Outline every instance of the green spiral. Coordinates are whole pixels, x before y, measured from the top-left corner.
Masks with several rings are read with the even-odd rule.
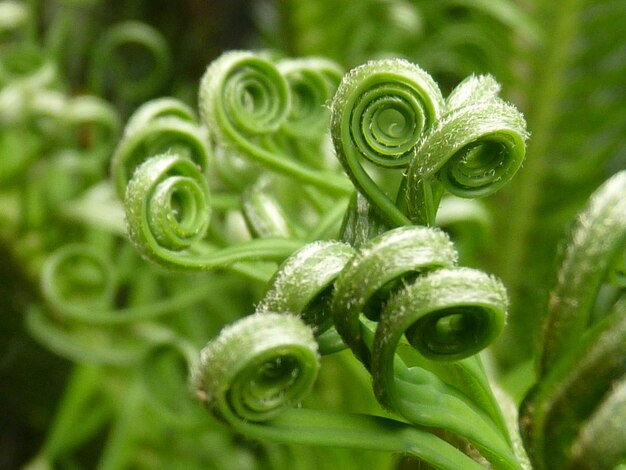
[[[623,392],[626,381],[626,306],[625,286],[622,277],[625,270],[624,255],[626,248],[626,172],[622,171],[613,176],[593,194],[586,209],[580,213],[563,249],[554,287],[551,292],[542,335],[538,366],[538,381],[526,396],[520,410],[520,423],[525,445],[534,466],[539,469],[558,468],[570,469],[613,468],[626,460],[626,435],[623,421],[626,399]]]
[[[432,269],[453,266],[456,261],[456,251],[446,234],[440,231],[419,227],[403,227],[388,231],[374,238],[362,247],[347,265],[336,281],[332,307],[332,313],[336,327],[346,343],[361,360],[369,364],[369,346],[364,342],[360,316],[362,312],[372,320],[377,321],[380,315],[380,306],[385,302],[392,291],[407,279]]]
[[[86,245],[80,244],[68,244],[57,250],[47,258],[42,268],[40,282],[42,294],[50,306],[58,313],[67,312],[73,316],[88,315],[88,313],[108,308],[112,302],[115,291],[116,283],[112,265],[102,253]]]
[[[228,327],[202,351],[200,371],[195,380],[197,389],[205,394],[203,398],[207,405],[228,421],[236,420],[265,421],[277,416],[284,408],[297,405],[309,391],[317,376],[319,365],[317,346],[310,329],[294,316],[268,312],[249,316]]]
[[[41,270],[40,287],[43,299],[53,315],[60,320],[67,322],[74,321],[82,324],[111,326],[116,325],[127,325],[168,315],[180,313],[207,296],[207,287],[193,288],[172,296],[153,302],[120,308],[114,307],[113,300],[119,291],[118,278],[119,274],[104,252],[93,246],[82,243],[67,244],[54,251],[44,262]]]
[[[286,133],[292,137],[310,139],[318,139],[326,134],[329,122],[329,117],[326,105],[335,92],[343,74],[341,68],[333,62],[320,58],[303,58],[299,59],[286,59],[279,62],[277,66],[281,73],[285,78],[289,87],[291,98],[291,107],[286,120],[282,127]]]
[[[208,184],[200,170],[191,160],[172,154],[164,154],[153,157],[142,164],[136,171],[127,188],[125,203],[129,235],[139,249],[148,256],[162,247],[174,251],[187,248],[205,235],[210,219],[210,196]],[[146,250],[145,246],[150,246],[154,250]]]
[[[283,260],[302,245],[300,241],[280,238],[254,239],[241,245],[216,249],[204,240],[210,222],[211,200],[207,181],[200,168],[189,159],[176,154],[165,153],[149,159],[138,167],[128,185],[124,202],[128,235],[140,253],[155,262],[168,267],[192,270],[211,270],[247,261],[268,260]]]
[[[4,86],[11,84],[15,84],[20,86],[24,86],[30,89],[47,87],[55,83],[58,78],[58,71],[56,66],[46,55],[44,50],[34,44],[28,43],[21,43],[12,47],[6,48],[0,57],[0,84]]]
[[[438,428],[454,433],[461,442],[470,442],[495,468],[519,469],[508,431],[479,360],[472,356],[489,344],[503,327],[507,300],[503,286],[492,277],[472,269],[455,267],[457,255],[447,235],[438,229],[411,226],[393,229],[371,240],[357,251],[349,245],[335,241],[318,241],[307,245],[287,259],[278,269],[254,316],[281,314],[288,317],[296,315],[310,327],[321,354],[329,354],[349,346],[373,374],[375,393],[380,402],[414,426]],[[285,439],[285,429],[306,410],[298,410],[298,414],[287,414],[284,420],[272,414],[270,424],[261,434]],[[244,351],[253,347],[244,340],[240,346],[233,338],[232,343]],[[428,461],[430,456],[415,451],[415,455]],[[229,422],[241,428],[241,424],[230,418]],[[305,418],[299,417],[303,426],[309,425]],[[408,352],[408,345],[415,346],[414,352]],[[402,361],[409,358],[411,367]],[[239,362],[241,357],[229,354]],[[382,437],[388,431],[379,431]]]
[[[431,187],[437,205],[443,188],[457,196],[467,198],[484,197],[494,193],[508,183],[520,167],[525,156],[526,124],[522,114],[513,106],[497,97],[498,85],[490,76],[472,77],[459,84],[446,101],[446,112],[425,134],[416,149],[416,157],[412,159],[407,172],[406,193],[408,212],[412,220],[422,222],[424,218],[424,193],[425,188],[439,182],[444,188]]]
[[[337,156],[356,187],[395,225],[407,225],[407,219],[386,194],[376,185],[359,160],[363,158],[375,165],[387,168],[406,168],[414,156],[416,146],[425,131],[437,120],[444,110],[444,101],[438,86],[428,74],[416,65],[400,59],[387,59],[368,63],[352,70],[344,78],[333,100],[331,110],[331,132]]]
[[[288,84],[284,77],[268,57],[250,52],[227,52],[212,62],[202,78],[199,103],[203,119],[211,131],[221,135],[226,140],[235,140],[241,135],[260,135],[278,130],[289,114],[290,106]]]
[[[390,230],[372,239],[360,248],[337,277],[331,307],[334,323],[343,340],[371,371],[375,395],[381,403],[414,424],[445,429],[470,442],[497,468],[519,468],[505,424],[480,365],[473,356],[491,343],[501,331],[505,321],[507,298],[504,288],[498,280],[480,271],[456,266],[457,254],[447,235],[442,231],[426,227],[407,226]],[[457,388],[462,383],[475,385],[461,394]],[[408,345],[414,348],[415,353],[408,353]],[[413,364],[404,365],[408,356]],[[465,358],[463,365],[455,364]]]
[[[124,197],[127,185],[135,170],[142,162],[151,157],[164,153],[175,153],[192,161],[199,167],[203,175],[207,175],[211,156],[206,131],[196,123],[193,111],[186,105],[172,98],[162,98],[145,103],[139,107],[131,117],[128,122],[123,135],[113,155],[111,162],[111,174],[120,199]]]
[[[317,170],[285,153],[281,146],[281,130],[285,125],[293,130],[296,122],[303,115],[292,103],[293,99],[288,80],[271,58],[266,54],[238,51],[232,51],[223,54],[209,65],[201,81],[199,93],[199,106],[201,117],[216,144],[241,155],[275,172],[289,176],[299,181],[312,184],[338,194],[347,194],[351,189],[344,178],[334,172]],[[299,81],[306,85],[305,99],[309,101],[311,87],[324,85],[318,77],[316,86],[311,84],[312,77],[309,72],[307,81]],[[295,78],[288,64],[283,66],[290,77],[291,83],[295,85]]]
[[[192,385],[197,397],[215,414],[239,432],[260,439],[268,439],[286,443],[398,452],[414,455],[440,469],[453,470],[460,468],[477,470],[483,467],[443,440],[425,430],[413,427],[404,422],[377,416],[306,409],[297,406],[311,388],[318,372],[319,360],[316,341],[310,328],[298,317],[285,313],[263,312],[246,317],[227,327],[202,350],[198,367],[193,370]]]
[[[104,32],[95,45],[91,59],[89,74],[90,85],[95,93],[101,96],[111,94],[128,102],[138,102],[153,97],[163,85],[168,76],[171,62],[171,54],[166,40],[157,30],[146,24],[134,21],[125,21],[112,26]]]

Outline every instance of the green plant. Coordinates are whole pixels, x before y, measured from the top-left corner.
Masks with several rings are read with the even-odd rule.
[[[10,417],[29,415],[28,428],[46,432],[16,458],[10,431],[0,433],[0,467],[30,461],[30,467],[174,468],[483,468],[620,468],[624,463],[624,255],[624,161],[618,137],[623,129],[621,79],[624,65],[611,32],[620,31],[624,10],[612,2],[567,2],[566,8],[537,0],[523,5],[503,0],[488,2],[397,0],[356,2],[257,2],[258,38],[273,50],[220,52],[218,32],[182,13],[215,8],[191,1],[177,7],[129,2],[117,10],[100,1],[0,2],[0,244],[7,256],[2,264],[3,337],[0,373],[9,378],[0,398]],[[561,244],[554,273],[551,260],[564,225],[605,178]],[[40,358],[59,361],[35,375]],[[33,338],[56,356],[34,350]],[[43,377],[39,386],[23,382],[37,375]],[[595,82],[579,71],[594,67]]]

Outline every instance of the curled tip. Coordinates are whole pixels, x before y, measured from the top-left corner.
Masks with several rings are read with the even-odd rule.
[[[276,416],[285,408],[298,404],[309,391],[316,378],[319,365],[317,345],[310,328],[295,316],[268,312],[250,315],[227,327],[202,350],[199,365],[193,375],[193,382],[199,396],[205,400],[208,407],[221,417],[230,420],[266,421]]]
[[[411,162],[407,176],[407,192],[409,201],[420,198],[419,185],[414,182],[437,178],[451,194],[464,198],[484,197],[494,193],[510,181],[520,167],[525,156],[527,134],[525,120],[516,108],[495,97],[490,97],[482,102],[472,99],[461,107],[452,109],[428,132],[418,146],[416,158]]]
[[[369,62],[350,71],[343,79],[333,99],[331,106],[331,134],[337,157],[355,186],[381,214],[391,226],[407,225],[411,222],[383,190],[375,182],[362,163],[363,159],[379,167],[395,169],[407,167],[414,158],[416,146],[424,133],[439,117],[444,110],[444,100],[438,87],[430,75],[416,65],[402,59],[386,59]]]
[[[128,121],[124,134],[113,155],[111,163],[111,173],[118,195],[123,199],[127,185],[137,167],[151,157],[165,153],[176,153],[193,161],[201,170],[203,174],[207,175],[211,157],[206,130],[195,122],[195,118],[191,109],[177,100],[170,98],[163,98],[150,101],[138,108]]]
[[[386,306],[381,323],[381,330],[393,323],[403,324],[406,328],[405,335],[408,341],[425,357],[432,360],[456,361],[480,352],[496,338],[504,327],[508,302],[505,290],[499,281],[483,272],[467,268],[439,269],[419,278],[396,294]],[[387,339],[384,334],[380,332],[381,338]]]
[[[186,249],[205,235],[210,219],[210,196],[208,184],[200,168],[190,160],[175,154],[163,154],[151,158],[138,167],[127,188],[125,199],[125,207],[128,232],[130,238],[142,254],[158,262],[172,263],[176,265],[176,252]]]
[[[342,70],[338,65],[331,61],[319,58],[284,59],[278,63],[278,68],[285,78],[290,89],[291,105],[289,114],[285,122],[282,126],[286,133],[295,137],[310,138],[316,139],[326,134],[329,122],[328,111],[325,105],[332,97],[342,76]]]
[[[451,266],[455,264],[457,255],[451,242],[445,232],[425,227],[408,226],[390,230],[374,238],[368,243],[351,259],[336,281],[332,307],[332,314],[338,331],[360,359],[367,363],[367,350],[361,335],[360,318],[361,312],[373,320],[378,320],[382,307],[394,290],[400,287],[404,282],[430,270]]]
[[[369,62],[350,71],[343,79],[332,102],[331,111],[331,131],[339,157],[346,166],[347,146],[354,146],[360,155],[378,165],[392,167],[406,166],[413,153],[413,149],[424,130],[434,122],[442,111],[443,101],[440,90],[429,74],[414,64],[402,59],[387,59]]]
[[[232,141],[236,144],[242,135],[257,135],[276,131],[283,123],[289,114],[289,88],[286,80],[271,60],[264,55],[246,51],[232,51],[223,54],[210,64],[202,78],[199,89],[199,107],[202,119],[210,131],[218,135],[221,140]]]
[[[163,84],[168,75],[171,63],[171,53],[167,41],[159,31],[144,23],[136,21],[124,21],[114,25],[105,31],[97,42],[92,54],[90,68],[90,82],[96,93],[100,95],[110,91],[115,95],[123,99],[136,102],[147,99],[155,94]],[[138,51],[143,60],[149,58],[147,62],[148,66],[140,68],[143,73],[139,76],[134,75],[131,79],[119,80],[130,75],[131,66],[136,59]]]
[[[499,281],[484,273],[468,268],[453,267],[435,270],[418,277],[394,294],[385,306],[374,336],[371,357],[371,370],[375,395],[384,406],[397,407],[402,378],[396,374],[398,352],[403,336],[426,361],[448,362],[459,361],[477,353],[486,347],[500,334],[505,322],[507,299],[505,290]]]
[[[457,109],[472,103],[478,103],[482,101],[493,99],[497,97],[501,87],[492,75],[471,75],[464,80],[455,87],[448,96],[445,101],[446,112],[449,112],[454,109]]]
[[[48,304],[56,314],[72,318],[84,316],[88,317],[93,310],[105,310],[111,303],[115,290],[115,285],[112,267],[107,259],[99,252],[89,245],[79,244],[68,244],[53,252],[46,260],[42,268],[40,282],[42,294]]]

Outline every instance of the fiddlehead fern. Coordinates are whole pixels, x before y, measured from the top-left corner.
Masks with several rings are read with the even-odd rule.
[[[522,434],[532,462],[538,469],[557,468],[613,468],[626,459],[624,427],[616,424],[625,407],[623,389],[626,382],[626,305],[623,282],[614,271],[624,271],[624,251],[626,247],[626,172],[622,171],[611,178],[594,193],[587,208],[580,214],[572,230],[562,257],[555,285],[551,293],[543,334],[538,368],[539,378],[523,402],[520,414]]]
[[[281,260],[301,246],[301,242],[294,240],[269,238],[252,240],[245,244],[216,250],[203,241],[209,223],[210,209],[208,183],[198,167],[189,159],[171,154],[164,154],[152,158],[143,163],[136,171],[128,186],[125,199],[125,206],[129,237],[143,255],[156,262],[170,267],[197,270],[203,269],[208,270],[226,266],[243,261],[260,259]]]
[[[525,141],[527,137],[524,118],[516,108],[497,97],[499,86],[491,76],[472,77],[459,84],[446,101],[446,112],[436,124],[428,130],[416,149],[416,156],[409,165],[406,184],[407,207],[412,220],[431,223],[443,188],[456,196],[467,198],[482,197],[492,194],[507,183],[520,167],[525,155]],[[435,205],[431,208],[425,193],[430,193]],[[444,188],[432,187],[438,183]]]
[[[433,269],[453,266],[456,261],[456,253],[448,237],[441,231],[415,227],[406,227],[385,232],[364,245],[343,271],[336,282],[332,308],[333,316],[338,331],[353,351],[365,364],[369,364],[369,347],[365,344],[362,334],[360,315],[364,312],[371,320],[379,321],[380,305],[386,301],[393,288],[398,285],[405,279]]]
[[[461,468],[478,469],[482,467],[446,442],[429,433],[401,422],[375,416],[292,408],[303,399],[315,380],[319,364],[317,346],[311,330],[298,317],[283,313],[263,312],[246,317],[227,327],[202,350],[199,366],[194,370],[192,383],[197,396],[214,413],[240,432],[262,439],[270,439],[286,443],[295,443],[401,452],[417,456],[438,468],[450,470]]]
[[[497,280],[479,271],[455,267],[457,254],[447,236],[442,231],[421,227],[402,227],[388,231],[366,243],[347,265],[336,281],[331,312],[338,331],[360,360],[370,368],[374,381],[374,391],[380,402],[415,424],[446,429],[468,440],[497,468],[517,468],[516,458],[510,446],[507,430],[480,366],[469,362],[457,369],[467,383],[474,383],[482,392],[465,396],[447,382],[450,378],[449,368],[458,366],[434,365],[432,361],[457,361],[475,354],[489,344],[503,329],[507,300],[504,288]],[[413,358],[417,365],[407,366],[398,354],[403,335],[419,354]],[[455,419],[446,420],[443,408],[454,411]],[[441,412],[434,412],[434,395],[442,408]],[[375,323],[362,321],[361,314],[368,316]]]
[[[112,158],[111,165],[111,174],[120,199],[124,197],[127,185],[136,167],[148,158],[167,152],[174,153],[187,158],[200,168],[200,172],[206,176],[211,158],[206,131],[195,122],[194,112],[189,107],[177,100],[170,98],[161,98],[146,103],[137,109],[128,122],[123,135]]]
[[[294,316],[271,313],[264,313],[247,317],[242,321],[223,330],[219,337],[202,351],[201,362],[205,365],[194,379],[198,391],[207,393],[202,398],[208,405],[229,422],[241,419],[254,422],[265,421],[274,417],[286,407],[297,405],[309,391],[315,380],[319,366],[317,345],[309,329]],[[235,351],[232,345],[233,337],[239,343]]]
[[[507,299],[503,287],[496,279],[476,270],[455,267],[457,255],[445,232],[425,227],[400,227],[375,237],[357,251],[346,244],[330,241],[309,244],[291,257],[279,268],[266,295],[257,308],[258,312],[271,311],[296,314],[312,327],[323,355],[344,348],[343,341],[372,372],[375,393],[380,402],[414,424],[448,430],[469,441],[497,468],[518,468],[506,425],[478,360],[469,359],[458,365],[450,363],[475,354],[489,344],[503,328]],[[400,353],[410,343],[418,352],[409,354],[412,367],[406,366],[400,356],[407,359],[407,352]],[[455,419],[446,419],[444,409],[454,410]],[[333,323],[343,340],[338,342]],[[441,406],[440,412],[433,412],[433,406]],[[438,405],[433,404],[433,396],[438,396]]]
[[[201,81],[199,95],[199,106],[202,119],[216,143],[242,155],[274,171],[338,194],[344,194],[350,191],[350,187],[341,176],[333,172],[314,169],[291,158],[281,150],[280,139],[276,140],[276,136],[285,125],[294,131],[296,118],[302,115],[298,108],[292,105],[293,97],[286,77],[267,55],[241,51],[227,52],[211,63]],[[287,64],[282,66],[291,75],[292,66]],[[307,100],[312,86],[307,82]],[[295,85],[295,77],[290,77],[291,83]],[[293,108],[295,114],[290,114]]]
[[[364,194],[373,205],[380,210],[385,218],[394,225],[405,225],[410,222],[390,198],[376,185],[359,160],[363,158],[373,164],[387,168],[406,168],[414,155],[414,149],[424,131],[436,121],[443,111],[444,101],[438,86],[427,73],[417,66],[401,59],[372,62],[354,69],[345,76],[333,100],[331,111],[331,133],[338,158],[357,189]]]
[[[356,187],[381,214],[391,226],[417,224],[432,225],[444,188],[460,197],[481,197],[491,194],[508,182],[520,166],[525,154],[525,122],[521,113],[498,97],[499,85],[489,76],[469,77],[456,88],[445,101],[433,79],[420,68],[403,60],[385,60],[370,63],[356,68],[347,75],[339,88],[332,105],[331,130],[337,155]],[[359,157],[384,168],[408,168],[394,201],[377,185],[361,163]]]

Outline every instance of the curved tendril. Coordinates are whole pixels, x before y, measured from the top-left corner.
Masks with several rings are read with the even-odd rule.
[[[288,120],[292,107],[292,100],[287,80],[271,60],[264,55],[241,51],[232,51],[224,54],[210,64],[201,81],[199,95],[199,106],[202,119],[214,139],[219,145],[232,148],[262,165],[272,170],[331,191],[343,194],[349,192],[351,188],[341,176],[331,172],[314,170],[275,151],[270,140]]]
[[[278,69],[285,78],[290,89],[291,103],[289,114],[282,128],[290,137],[319,140],[324,136],[328,127],[329,116],[326,104],[332,97],[343,74],[341,68],[331,61],[319,58],[304,58],[302,59],[288,59],[280,61],[277,65]]]
[[[206,403],[209,409],[239,431],[263,439],[269,439],[287,443],[307,444],[409,453],[441,469],[451,470],[460,468],[477,469],[483,468],[446,442],[428,432],[394,420],[373,416],[292,408],[308,393],[315,379],[319,365],[317,346],[311,330],[296,316],[265,312],[249,316],[226,328],[202,350],[199,367],[194,370],[192,384],[198,398]]]
[[[113,86],[114,95],[131,102],[135,102],[147,99],[157,92],[167,77],[171,61],[170,51],[166,40],[157,30],[141,22],[127,21],[111,27],[100,37],[93,52],[89,72],[90,84],[96,94],[105,95],[109,87]],[[128,70],[136,59],[151,65],[138,77],[131,74]],[[136,57],[127,55],[133,48],[142,52]],[[132,79],[120,80],[126,77],[132,77]]]
[[[249,420],[255,422],[266,421],[274,417],[287,407],[297,405],[310,390],[317,376],[319,365],[317,346],[311,330],[299,318],[289,315],[266,312],[249,316],[225,328],[216,339],[209,343],[201,352],[200,366],[193,380],[197,391],[204,394],[202,398],[210,409],[228,421]]]
[[[54,313],[65,320],[73,320],[88,324],[111,325],[127,324],[151,319],[168,314],[176,314],[205,298],[207,294],[206,287],[191,289],[180,294],[154,303],[139,306],[113,309],[112,302],[117,286],[113,267],[103,254],[90,245],[80,244],[68,244],[53,252],[45,261],[42,268],[40,283],[43,298]]]
[[[483,349],[496,338],[504,326],[507,304],[507,297],[503,286],[498,280],[480,271],[458,267],[438,270],[419,277],[399,291],[389,300],[382,313],[374,344],[373,355],[376,359],[377,368],[382,367],[390,360],[402,335],[405,335],[409,343],[425,357],[432,360],[455,361],[475,354]]]
[[[444,382],[438,373],[448,378],[453,372],[443,367],[429,365],[428,361],[457,361],[475,354],[490,344],[503,328],[507,304],[506,293],[501,283],[489,275],[472,269],[455,267],[457,254],[447,235],[438,229],[411,226],[393,229],[371,240],[348,263],[336,280],[331,311],[337,330],[356,355],[371,371],[374,381],[374,391],[379,401],[412,423],[446,429],[468,440],[497,468],[518,468],[501,415],[493,407],[493,398],[488,390],[466,395]],[[397,354],[403,338],[419,353],[421,366],[407,368]],[[481,384],[482,369],[469,366],[455,369],[468,383]],[[362,314],[374,322],[361,320]]]
[[[137,168],[127,188],[125,200],[125,208],[129,238],[145,257],[165,266],[194,270],[210,270],[246,261],[265,260],[282,260],[302,246],[302,241],[270,238],[253,240],[241,245],[215,250],[202,241],[210,221],[210,196],[207,182],[200,169],[190,159],[170,154],[163,154],[149,159]]]
[[[111,173],[118,194],[122,199],[126,190],[126,186],[136,168],[145,160],[156,155],[169,152],[180,154],[196,164],[205,176],[208,172],[208,167],[211,159],[206,131],[196,123],[192,110],[182,103],[170,98],[160,98],[146,103],[137,109],[130,119],[125,129],[123,137],[116,149],[111,162]]]
[[[443,111],[444,101],[439,89],[430,76],[416,65],[400,59],[391,59],[372,62],[354,69],[345,76],[333,100],[331,110],[331,133],[338,158],[357,189],[394,225],[408,225],[409,221],[388,196],[377,186],[359,161],[362,157],[375,165],[387,168],[404,168],[413,159],[416,145],[425,131],[437,120]]]
[[[130,117],[125,128],[125,134],[133,134],[140,131],[143,128],[147,126],[156,119],[166,117],[174,117],[193,123],[197,121],[195,113],[191,107],[175,98],[167,97],[161,97],[147,102],[141,105]]]
[[[449,192],[459,197],[470,198],[487,196],[497,191],[511,179],[520,167],[525,155],[525,143],[527,136],[525,120],[519,111],[496,96],[497,86],[492,78],[472,77],[459,85],[446,103],[446,113],[426,132],[416,149],[416,156],[410,163],[407,173],[405,185],[408,213],[413,221],[424,222],[424,185],[439,183]]]
[[[615,416],[608,417],[605,410],[610,408],[619,414],[620,402],[608,392],[625,381],[626,343],[626,299],[623,286],[610,284],[619,278],[610,272],[621,266],[626,245],[626,172],[622,171],[603,184],[592,196],[588,206],[578,217],[562,254],[560,269],[548,303],[548,314],[543,333],[539,366],[539,380],[524,400],[520,413],[522,435],[532,461],[538,469],[557,468],[594,468],[596,453],[587,441],[587,430],[602,428],[601,421],[607,420],[604,427],[609,428]],[[606,459],[613,458],[619,453],[624,460],[626,452],[621,440]],[[602,298],[603,286],[615,291],[609,300]]]
[[[600,187],[591,198],[587,209],[580,213],[574,226],[563,254],[556,284],[551,293],[548,308],[548,315],[543,329],[542,342],[542,352],[539,367],[542,375],[546,373],[560,357],[576,344],[591,321],[592,311],[602,284],[610,274],[610,270],[615,264],[626,248],[626,171],[622,171],[611,178]]]
[[[326,345],[331,338],[331,334],[327,332],[332,325],[332,320],[329,314],[328,307],[334,281],[354,254],[354,250],[348,245],[340,242],[332,241],[319,241],[308,244],[285,261],[278,270],[270,283],[270,287],[256,309],[258,313],[268,311],[289,313],[300,316],[306,324],[313,328],[316,338],[325,333]],[[337,349],[320,349],[320,354],[327,354]],[[343,349],[340,342],[333,342],[335,347]]]
[[[447,235],[439,230],[422,227],[400,227],[386,232],[374,238],[361,249],[347,265],[336,281],[331,310],[336,328],[346,343],[360,360],[369,366],[370,356],[369,348],[364,342],[360,317],[362,312],[373,320],[378,320],[379,308],[387,299],[391,292],[406,280],[430,270],[451,266],[456,262],[456,252]]]
[[[191,160],[172,154],[163,154],[151,158],[142,164],[135,172],[133,177],[127,187],[125,204],[129,235],[141,251],[148,256],[161,248],[177,251],[190,247],[193,243],[204,237],[210,220],[210,196],[208,184],[200,170]]]
[[[79,313],[105,309],[111,305],[115,291],[115,280],[112,266],[103,254],[87,245],[77,244],[69,244],[55,251],[44,263],[41,273],[41,285],[42,295],[56,311]]]

